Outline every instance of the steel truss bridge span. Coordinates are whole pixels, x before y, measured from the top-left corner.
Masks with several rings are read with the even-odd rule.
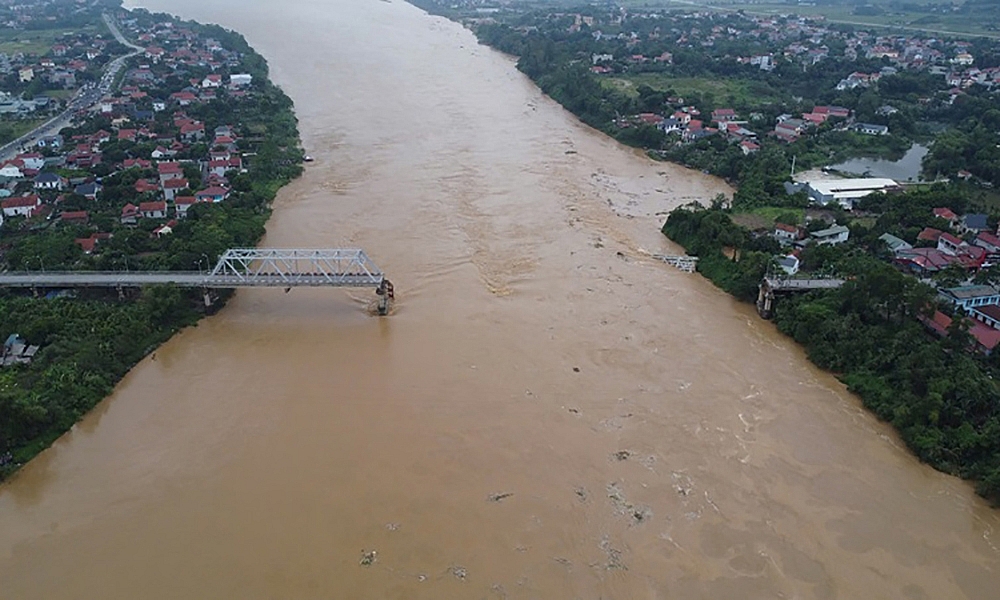
[[[211,271],[125,271],[103,272],[74,271],[68,272],[49,271],[9,272],[0,273],[0,287],[31,288],[82,288],[91,287],[120,288],[162,284],[207,289],[251,287],[372,287],[381,296],[380,311],[388,311],[388,303],[393,297],[393,286],[362,249],[272,249],[238,248],[225,251]]]

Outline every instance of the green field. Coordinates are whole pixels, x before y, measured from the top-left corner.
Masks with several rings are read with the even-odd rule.
[[[753,107],[780,101],[783,97],[763,82],[739,79],[674,77],[661,73],[620,74],[601,81],[605,84],[633,96],[637,95],[636,88],[644,84],[661,91],[672,90],[680,96],[685,97],[696,94],[709,104],[730,105]]]
[[[73,96],[76,92],[76,90],[46,90],[43,94],[52,98],[65,100]]]
[[[46,121],[46,119],[27,119],[23,120],[6,120],[0,121],[0,145],[5,144],[25,134]]]
[[[103,34],[109,37],[110,33],[103,24],[99,26],[90,26],[79,29],[55,29],[33,30],[0,29],[0,52],[10,55],[18,53],[44,55],[66,34],[83,33],[91,35]]]
[[[796,14],[804,16],[824,16],[831,22],[905,29],[930,33],[939,33],[963,36],[971,35],[1000,38],[1000,12],[994,7],[979,7],[976,14],[949,14],[918,12],[899,0],[868,0],[858,3],[850,2],[816,5],[801,5],[794,2],[773,1],[752,3],[741,0],[620,0],[622,4],[634,8],[714,9],[731,11],[742,10],[749,14],[768,14],[779,15]],[[881,14],[859,14],[857,4],[873,6],[880,10]],[[946,7],[955,4],[950,0],[920,0],[919,5],[939,4]]]

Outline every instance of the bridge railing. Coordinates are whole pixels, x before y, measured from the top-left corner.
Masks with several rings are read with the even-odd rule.
[[[212,279],[226,278],[244,285],[253,285],[255,281],[276,281],[291,284],[298,282],[309,285],[323,285],[324,280],[331,285],[343,285],[349,281],[376,286],[380,285],[385,276],[361,249],[296,249],[238,248],[226,250],[208,276]]]

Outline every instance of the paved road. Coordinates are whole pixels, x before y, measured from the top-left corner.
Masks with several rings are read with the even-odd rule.
[[[113,18],[107,14],[103,14],[104,21],[117,41],[133,50],[133,52],[113,60],[107,65],[99,83],[81,88],[68,104],[63,112],[13,141],[0,148],[0,162],[13,158],[27,144],[33,143],[37,138],[56,134],[62,129],[70,125],[74,114],[78,111],[87,109],[93,106],[103,97],[112,92],[116,78],[128,59],[142,52],[144,48],[131,43],[124,37]]]

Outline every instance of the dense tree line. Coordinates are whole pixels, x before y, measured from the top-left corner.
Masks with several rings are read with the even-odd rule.
[[[901,273],[875,256],[878,245],[872,243],[868,249],[856,244],[847,249],[816,246],[803,255],[803,262],[830,266],[848,282],[837,290],[815,292],[780,300],[774,318],[779,329],[805,347],[812,362],[838,376],[880,418],[892,424],[913,452],[922,460],[943,471],[976,481],[978,492],[993,502],[1000,502],[1000,393],[996,381],[1000,360],[969,352],[971,341],[964,318],[956,317],[948,338],[940,339],[929,334],[916,318],[933,306],[933,288]],[[697,270],[725,290],[746,302],[755,299],[758,284],[771,261],[770,243],[733,223],[723,209],[684,208],[671,213],[662,231],[700,258]],[[732,259],[722,252],[726,247]]]

